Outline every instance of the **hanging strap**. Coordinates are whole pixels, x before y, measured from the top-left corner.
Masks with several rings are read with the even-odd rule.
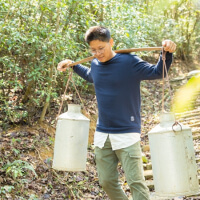
[[[166,65],[166,51],[164,51],[164,47],[162,48],[162,52],[163,68],[163,73],[162,80],[163,78],[162,93],[162,112],[165,112],[164,106],[165,98],[164,100],[165,96],[164,98],[165,83],[165,72],[166,74],[166,78],[169,90],[171,101],[172,99],[172,91],[171,91],[169,78]]]
[[[66,93],[69,85],[70,79],[72,83],[79,98],[82,104],[83,108],[86,112],[87,114],[87,111],[85,107],[82,99],[73,80],[72,77],[73,73],[73,69],[68,68],[70,72],[69,75],[67,83],[65,89],[61,102],[58,113],[56,120],[57,121],[62,109],[63,104]]]
[[[66,94],[66,92],[68,88],[69,82],[72,76],[72,70],[69,75],[67,83],[65,89],[61,102],[58,113],[57,118],[58,118],[61,112],[62,106],[63,106],[64,98]]]
[[[173,103],[172,92],[170,87],[170,83],[168,74],[166,64],[166,51],[164,51],[164,47],[162,48],[162,52],[163,68],[163,75],[162,80],[163,78],[162,94],[162,112],[165,112],[164,105],[164,101],[165,101],[164,97],[165,83],[165,72],[166,74],[166,78],[169,90],[171,100],[171,104]],[[174,127],[179,125],[182,132],[182,127],[180,123],[175,119],[175,123],[172,125],[172,129],[174,132],[175,133],[178,131],[175,131]]]

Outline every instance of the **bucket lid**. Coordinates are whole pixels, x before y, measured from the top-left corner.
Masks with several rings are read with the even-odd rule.
[[[163,112],[162,114],[161,112],[160,119],[160,124],[163,125],[167,123],[173,123],[171,124],[175,123],[175,114],[171,112]]]
[[[59,119],[74,120],[78,120],[91,121],[88,118],[81,113],[81,106],[77,104],[68,104],[68,111],[64,113],[61,114],[58,118]]]
[[[160,118],[160,123],[153,128],[153,129],[148,132],[148,135],[157,133],[155,134],[167,133],[177,131],[175,132],[179,133],[183,130],[190,130],[192,129],[188,126],[184,125],[180,123],[177,123],[179,124],[175,126],[175,114],[171,112],[163,112],[165,113],[161,113]]]

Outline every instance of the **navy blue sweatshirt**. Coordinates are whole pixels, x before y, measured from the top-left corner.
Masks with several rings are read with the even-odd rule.
[[[149,80],[162,78],[162,70],[163,66],[162,55],[160,55],[159,62],[155,65],[150,64],[144,61],[135,55],[129,54],[116,54],[113,58],[106,62],[101,62],[96,59],[93,60],[91,64],[91,68],[86,67],[82,65],[77,65],[73,68],[76,73],[83,78],[88,81],[94,84],[97,99],[98,107],[98,118],[96,130],[101,132],[108,133],[127,133],[134,132],[141,133],[141,126],[140,107],[141,103],[140,96],[140,82],[143,80]],[[166,60],[167,70],[170,66],[172,61],[172,54],[167,52],[166,56]]]

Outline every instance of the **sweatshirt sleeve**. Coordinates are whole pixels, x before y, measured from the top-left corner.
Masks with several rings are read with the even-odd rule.
[[[79,65],[75,65],[73,68],[74,72],[76,73],[81,77],[87,81],[93,83],[93,81],[91,73],[91,69],[87,67],[80,64]]]
[[[158,79],[162,78],[163,65],[162,54],[163,53],[161,53],[158,61],[156,65],[153,65],[149,63],[144,61],[138,57],[136,56],[133,58],[135,59],[134,62],[135,63],[134,68],[135,66],[137,71],[139,79],[142,80],[149,80]],[[167,71],[168,71],[172,62],[172,53],[167,52],[166,55],[166,63]],[[165,75],[166,77],[166,72]]]

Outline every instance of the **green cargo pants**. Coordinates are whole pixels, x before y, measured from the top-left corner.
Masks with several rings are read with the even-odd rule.
[[[126,177],[127,182],[130,188],[133,200],[149,200],[149,191],[145,183],[143,174],[142,159],[141,153],[140,142],[138,142],[126,148],[121,149],[113,151],[111,145],[110,141],[108,137],[103,148],[95,147],[95,153],[97,170],[99,178],[99,182],[108,196],[112,200],[128,200],[128,198],[122,189],[119,183],[118,178],[118,173],[117,166],[119,161],[120,161]]]

